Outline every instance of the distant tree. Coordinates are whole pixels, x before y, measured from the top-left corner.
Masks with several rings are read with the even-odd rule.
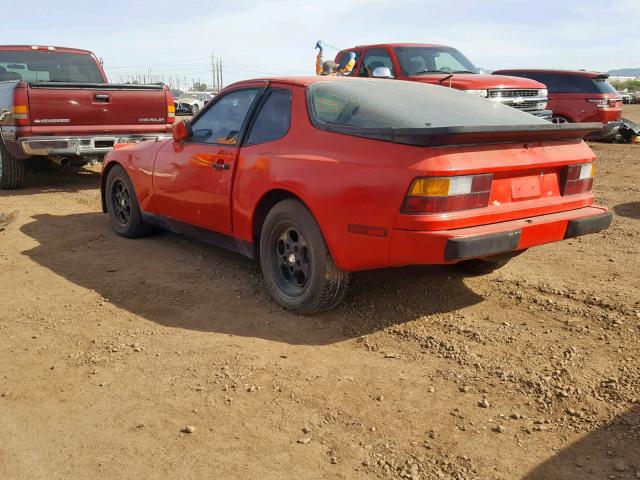
[[[619,81],[612,80],[611,83],[618,91],[624,90],[631,91],[640,91],[640,80],[635,80],[629,79],[631,80]]]
[[[193,91],[204,92],[204,91],[208,91],[209,89],[208,85],[206,83],[202,83],[196,82],[193,86]]]

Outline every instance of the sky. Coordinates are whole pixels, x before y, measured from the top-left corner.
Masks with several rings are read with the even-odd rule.
[[[314,74],[315,42],[320,39],[333,46],[347,48],[360,44],[398,42],[438,43],[456,47],[478,66],[487,69],[524,67],[585,69],[605,71],[625,67],[640,67],[640,0],[541,0],[535,1],[481,0],[345,0],[298,1],[282,0],[191,0],[187,2],[160,0],[0,0],[0,15],[3,25],[0,31],[0,44],[53,45],[89,49],[102,59],[111,82],[118,82],[128,74],[141,74],[150,71],[155,74],[211,83],[211,55],[222,58],[224,84],[242,79],[267,76]],[[337,52],[328,48],[327,57]]]

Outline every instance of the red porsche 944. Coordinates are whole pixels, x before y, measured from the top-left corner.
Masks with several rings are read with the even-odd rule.
[[[232,249],[260,261],[268,291],[284,308],[307,315],[328,309],[341,302],[349,283],[350,272],[411,264],[458,264],[475,273],[490,272],[527,248],[607,229],[613,214],[594,204],[595,155],[582,138],[602,128],[601,124],[553,124],[512,108],[453,89],[405,81],[361,78],[297,77],[243,81],[227,87],[191,121],[175,124],[172,139],[138,143],[109,153],[104,164],[102,182],[103,208],[117,234],[131,238],[146,236],[156,227],[197,237],[216,245]]]

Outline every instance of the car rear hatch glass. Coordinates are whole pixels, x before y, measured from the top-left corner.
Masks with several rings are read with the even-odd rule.
[[[556,125],[531,115],[486,99],[448,88],[412,82],[380,80],[346,79],[338,81],[321,81],[310,85],[308,95],[309,110],[312,122],[317,128],[335,132],[418,146],[429,146],[536,141],[583,138],[587,134],[600,128],[602,124],[578,124]]]

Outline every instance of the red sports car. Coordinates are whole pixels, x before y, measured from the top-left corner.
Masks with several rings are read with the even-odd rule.
[[[243,81],[227,87],[190,122],[175,125],[173,140],[140,143],[110,152],[104,163],[101,200],[116,233],[129,238],[145,236],[155,227],[193,235],[213,244],[229,248],[260,261],[267,287],[274,299],[288,310],[309,314],[329,309],[343,300],[351,272],[412,264],[459,264],[476,273],[490,271],[530,247],[607,229],[613,215],[595,204],[592,192],[595,155],[582,139],[602,124],[553,124],[517,110],[454,89],[411,82],[353,78],[305,77]]]

